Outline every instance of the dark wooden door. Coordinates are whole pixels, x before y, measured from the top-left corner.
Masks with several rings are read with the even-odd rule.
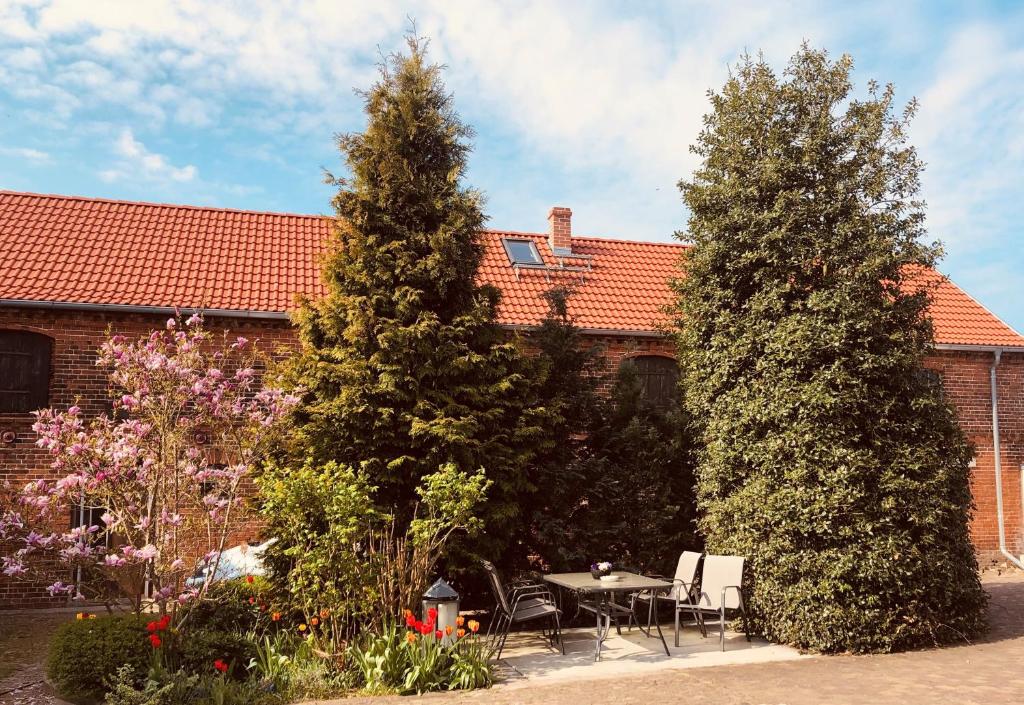
[[[52,349],[52,339],[44,335],[25,331],[0,330],[0,413],[27,412],[46,407],[48,403]]]

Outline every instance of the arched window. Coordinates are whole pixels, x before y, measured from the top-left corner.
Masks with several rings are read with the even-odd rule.
[[[625,362],[635,367],[644,399],[659,407],[665,408],[675,402],[678,397],[679,370],[676,362],[672,359],[667,357],[654,355],[632,357]]]
[[[0,330],[0,413],[30,412],[48,406],[51,360],[53,344],[52,339],[44,335],[26,331]]]

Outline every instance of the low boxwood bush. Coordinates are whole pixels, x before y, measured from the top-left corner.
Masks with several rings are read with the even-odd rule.
[[[93,703],[102,701],[109,682],[123,666],[141,678],[148,668],[150,656],[146,647],[146,623],[151,620],[146,616],[124,615],[110,615],[91,619],[70,621],[60,627],[52,638],[47,665],[47,675],[63,697],[78,703]]]

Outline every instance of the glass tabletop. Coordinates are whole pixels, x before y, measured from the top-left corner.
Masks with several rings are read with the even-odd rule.
[[[613,571],[611,575],[620,576],[620,580],[606,581],[594,578],[590,572],[564,573],[544,575],[544,580],[554,585],[578,592],[588,593],[630,591],[665,588],[672,588],[673,582],[649,577],[625,571]]]

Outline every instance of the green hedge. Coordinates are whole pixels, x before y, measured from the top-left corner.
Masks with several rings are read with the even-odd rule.
[[[107,690],[107,683],[124,664],[141,677],[148,667],[150,655],[147,641],[146,623],[151,619],[146,616],[111,615],[94,619],[70,621],[59,628],[51,640],[46,672],[62,697],[78,703],[101,702]]]

